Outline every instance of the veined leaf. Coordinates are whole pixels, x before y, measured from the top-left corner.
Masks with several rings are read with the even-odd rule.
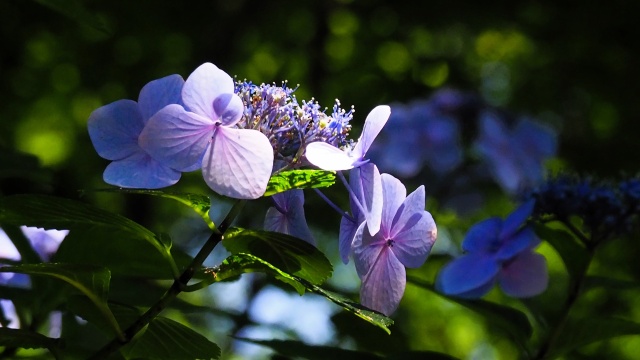
[[[236,228],[230,228],[224,235],[223,244],[225,248],[233,254],[245,253],[253,255],[265,261],[283,272],[310,282],[315,285],[319,285],[331,275],[333,269],[331,264],[321,251],[304,241],[288,235],[275,232],[251,230]]]
[[[317,188],[324,187],[329,187],[335,183],[335,171],[315,170],[290,170],[274,174],[269,181],[264,196],[270,196],[280,192],[282,192],[293,189]]]
[[[209,359],[219,359],[221,351],[216,344],[210,341],[205,337],[188,327],[170,319],[162,317],[156,317],[148,326],[142,335],[134,340],[132,344],[123,349],[128,354],[127,358],[137,359],[176,360]]]

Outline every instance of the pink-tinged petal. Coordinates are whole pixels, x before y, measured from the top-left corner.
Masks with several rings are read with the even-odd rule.
[[[154,158],[162,163],[179,171],[193,170],[196,163],[200,162],[205,151],[209,145],[215,126],[211,120],[187,111],[180,105],[173,104],[167,106],[158,112],[148,121],[139,138],[140,146]]]
[[[358,227],[364,223],[364,221],[360,222],[355,222],[348,218],[342,217],[340,222],[339,239],[339,250],[340,256],[344,264],[347,264],[349,261],[348,257],[351,254],[352,246]]]
[[[240,120],[244,112],[244,105],[240,97],[233,93],[222,94],[215,99],[213,105],[216,116],[223,126],[233,126]]]
[[[88,130],[90,138],[98,154],[102,157],[109,160],[116,160],[124,158],[140,150],[138,144],[138,137],[144,126],[144,122],[137,103],[131,100],[120,100],[101,107],[92,112],[88,120]]]
[[[367,275],[364,277],[360,293],[360,302],[365,306],[389,316],[396,310],[401,300],[405,290],[406,284],[406,271],[404,267],[390,250],[386,247],[380,254],[375,263]]]
[[[500,269],[497,261],[487,254],[483,253],[470,253],[457,258],[445,265],[441,270],[438,275],[436,283],[438,290],[447,295],[461,295],[485,286],[489,283],[493,282]]]
[[[364,210],[364,215],[370,234],[375,234],[380,230],[383,207],[383,197],[381,176],[375,164],[371,163],[353,169],[350,174],[350,185],[358,197],[361,204]]]
[[[182,92],[182,98],[184,103],[188,110],[197,114],[208,118],[215,121],[217,118],[213,108],[213,104],[215,99],[222,94],[234,93],[234,86],[233,79],[226,73],[211,63],[204,63],[191,73],[184,85]]]
[[[504,261],[512,258],[518,254],[526,250],[537,246],[540,242],[532,228],[526,227],[521,230],[507,239],[504,239],[499,249],[495,255],[496,259]]]
[[[352,155],[359,160],[363,159],[371,145],[386,123],[391,113],[390,107],[386,105],[381,105],[376,107],[368,114],[360,137],[352,152]]]
[[[148,121],[153,115],[166,106],[172,104],[181,104],[181,94],[184,83],[183,79],[180,75],[174,74],[150,82],[143,87],[139,95],[138,102],[139,106],[144,122]]]
[[[406,231],[414,226],[417,221],[422,217],[425,206],[425,193],[424,186],[420,186],[405,198],[400,206],[397,210],[390,227],[390,230],[388,234],[390,238],[396,238],[399,233]]]
[[[388,247],[386,240],[382,236],[380,232],[373,236],[370,235],[368,231],[366,231],[366,224],[362,223],[358,228],[354,237],[352,248],[352,253],[356,270],[361,279],[368,273],[373,266],[381,251]]]
[[[132,156],[119,160],[113,162],[107,166],[103,174],[104,181],[109,184],[125,188],[156,189],[166,187],[177,183],[181,176],[181,173],[162,164],[152,158],[149,155],[142,152],[138,152]]]
[[[532,252],[524,252],[509,263],[503,266],[498,278],[499,283],[504,293],[510,296],[520,298],[536,296],[543,292],[547,288],[548,282],[548,276],[546,260],[542,255]]]
[[[430,213],[426,211],[422,211],[420,219],[416,224],[396,234],[393,238],[394,243],[391,249],[402,264],[407,267],[412,268],[416,268],[422,266],[426,260],[437,238],[437,230],[435,222]],[[411,224],[411,221],[406,222]]]
[[[500,245],[498,236],[502,226],[502,218],[494,217],[485,220],[472,226],[467,233],[465,238],[462,243],[463,250],[470,252],[474,252],[491,251],[496,249]]]
[[[333,146],[323,142],[314,142],[307,145],[305,151],[305,155],[308,161],[319,168],[325,170],[347,170],[353,168],[354,160],[345,152]]]
[[[272,197],[280,209],[285,210],[284,214],[274,207],[268,209],[264,226],[265,230],[280,232],[286,234],[299,238],[315,246],[315,241],[310,231],[306,221],[303,205],[304,203],[304,195],[302,190],[294,189],[282,193],[276,194]]]
[[[400,180],[388,174],[385,173],[381,175],[382,183],[383,204],[381,225],[382,231],[385,235],[390,234],[392,228],[393,222],[398,210],[402,205],[406,197],[406,189]]]
[[[504,221],[499,237],[503,239],[512,236],[526,221],[529,217],[533,211],[535,204],[535,199],[531,199],[523,204],[519,207],[507,217]]]
[[[219,126],[216,130],[210,147],[206,152],[202,162],[204,179],[211,189],[224,196],[241,199],[256,199],[263,195],[270,177],[273,164],[273,150],[267,137],[257,130],[245,129],[236,129]]]

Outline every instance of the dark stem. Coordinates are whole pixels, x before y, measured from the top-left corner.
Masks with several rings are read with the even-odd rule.
[[[182,292],[187,288],[188,283],[218,243],[222,241],[224,234],[243,207],[246,202],[245,200],[238,200],[218,227],[214,231],[194,258],[191,263],[173,283],[166,293],[137,320],[124,331],[124,340],[120,340],[115,338],[91,357],[92,360],[105,359],[111,354],[130,342],[136,334],[146,326],[162,312],[168,305],[172,301]]]

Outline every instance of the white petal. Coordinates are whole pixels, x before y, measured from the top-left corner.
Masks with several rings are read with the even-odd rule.
[[[354,159],[350,157],[343,151],[333,146],[323,142],[314,142],[306,145],[306,159],[312,164],[323,170],[347,170],[353,168]]]

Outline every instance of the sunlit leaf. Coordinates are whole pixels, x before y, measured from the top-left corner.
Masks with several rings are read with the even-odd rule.
[[[148,326],[142,335],[134,340],[132,344],[123,350],[127,353],[127,357],[133,359],[179,360],[206,359],[219,359],[221,351],[219,347],[202,335],[186,326],[172,320],[161,317],[156,317]]]
[[[245,253],[253,255],[265,261],[284,272],[308,281],[313,284],[319,285],[332,274],[332,265],[321,251],[304,241],[288,235],[274,232],[250,230],[238,228],[231,228],[225,234],[222,242],[225,248],[233,254]]]
[[[50,338],[36,332],[23,329],[16,329],[0,327],[0,347],[12,347],[30,349],[39,349],[46,348],[53,352],[55,352],[56,347],[60,345],[61,339]]]
[[[331,171],[317,170],[290,170],[278,173],[272,176],[270,179],[264,196],[269,196],[292,189],[299,189],[314,188],[329,187],[335,183],[335,172]]]

